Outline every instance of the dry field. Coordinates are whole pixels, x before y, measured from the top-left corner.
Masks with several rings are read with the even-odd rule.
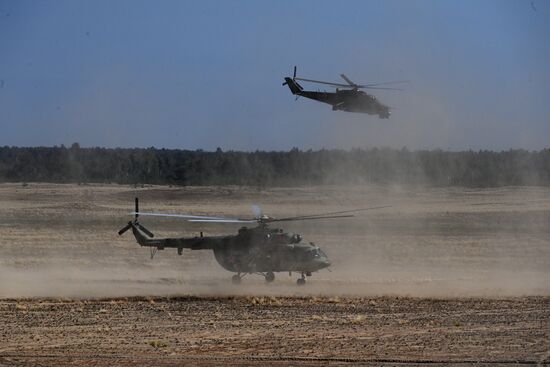
[[[114,365],[276,365],[477,363],[540,363],[550,359],[550,188],[508,188],[482,190],[386,187],[335,187],[261,190],[235,187],[206,187],[184,188],[101,185],[1,184],[0,195],[0,365]],[[152,260],[147,249],[138,247],[130,234],[120,237],[115,232],[129,220],[134,196],[141,197],[141,210],[246,217],[251,216],[250,204],[260,204],[266,214],[277,217],[391,204],[390,208],[365,212],[351,219],[284,224],[284,228],[320,245],[332,260],[331,272],[324,270],[310,277],[305,287],[296,287],[295,277],[277,273],[275,283],[267,285],[259,277],[246,277],[238,287],[230,283],[231,274],[221,269],[210,252],[184,251],[183,257],[171,250],[159,251]],[[239,228],[233,225],[204,226],[171,219],[144,218],[142,222],[159,237],[231,233]]]

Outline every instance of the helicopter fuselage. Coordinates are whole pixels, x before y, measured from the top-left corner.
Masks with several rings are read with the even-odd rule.
[[[338,89],[334,92],[309,91],[305,90],[292,79],[287,77],[285,81],[294,95],[300,96],[318,101],[324,103],[330,104],[335,111],[341,111],[362,113],[366,113],[370,115],[378,115],[381,119],[390,118],[390,108],[380,102],[373,96],[363,91],[355,89]]]
[[[285,233],[279,229],[270,229],[258,227],[250,229],[243,227],[236,236],[228,236],[223,239],[221,246],[214,247],[214,255],[219,264],[226,270],[239,273],[272,272],[292,271],[297,272],[313,272],[330,266],[330,261],[324,252],[317,246],[312,243],[301,243],[301,236],[294,234]]]
[[[242,227],[236,235],[205,237],[179,238],[149,239],[134,225],[130,222],[134,236],[141,246],[152,247],[157,249],[176,248],[181,256],[183,249],[202,250],[213,250],[217,262],[226,270],[238,273],[248,273],[289,272],[310,273],[330,266],[331,262],[323,251],[313,243],[302,243],[301,235],[284,232],[280,229],[271,229],[263,225],[253,228]]]
[[[355,212],[388,207],[383,206],[330,212],[279,218],[275,218],[262,214],[261,208],[255,204],[252,208],[255,213],[254,219],[244,219],[213,216],[148,212],[139,212],[139,198],[135,197],[135,203],[134,220],[129,222],[118,231],[119,236],[131,229],[139,245],[151,248],[151,259],[157,251],[167,248],[176,248],[179,256],[183,254],[183,249],[200,250],[212,250],[217,261],[224,269],[235,273],[231,279],[234,284],[240,283],[242,277],[247,274],[259,274],[265,277],[266,282],[270,283],[275,279],[274,272],[296,272],[301,274],[301,278],[297,279],[298,286],[306,283],[306,276],[311,276],[313,272],[329,267],[332,263],[327,256],[318,246],[311,242],[307,243],[303,242],[301,235],[285,232],[281,229],[268,227],[270,223],[281,222],[319,220],[353,217]],[[184,219],[190,222],[207,223],[258,223],[254,228],[241,227],[236,235],[216,236],[203,236],[202,231],[200,236],[175,238],[154,238],[154,234],[138,222],[139,215],[162,217],[176,217]]]

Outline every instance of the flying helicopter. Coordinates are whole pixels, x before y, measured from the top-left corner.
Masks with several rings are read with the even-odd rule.
[[[126,226],[119,230],[119,236],[131,229],[138,245],[151,248],[151,258],[158,251],[167,248],[176,248],[178,255],[182,255],[183,249],[200,250],[212,250],[217,261],[224,269],[234,273],[231,281],[237,285],[246,274],[257,274],[263,276],[268,284],[275,279],[275,272],[294,272],[300,274],[296,284],[303,285],[306,281],[306,276],[311,276],[313,272],[329,267],[331,262],[325,253],[315,244],[311,242],[306,243],[302,241],[302,236],[298,234],[285,232],[279,228],[270,228],[270,224],[276,222],[283,222],[353,217],[354,212],[383,208],[388,206],[374,207],[300,216],[280,218],[274,218],[263,214],[260,207],[253,206],[255,217],[250,219],[244,219],[210,216],[140,212],[138,198],[135,198],[135,211],[129,214],[134,215],[134,220],[128,222]],[[168,238],[154,239],[154,234],[137,221],[140,216],[175,217],[191,222],[210,223],[226,223],[257,224],[256,227],[249,228],[245,226],[241,227],[236,235],[214,236],[204,236],[201,231],[200,236],[184,238]]]
[[[344,74],[339,74],[346,84],[321,81],[296,77],[297,69],[295,65],[294,70],[293,77],[284,77],[285,81],[282,85],[288,85],[291,92],[298,97],[300,96],[315,100],[332,105],[333,112],[338,110],[350,112],[366,113],[370,115],[377,115],[382,119],[386,119],[390,117],[390,107],[383,104],[376,99],[376,97],[365,92],[359,89],[394,90],[400,91],[401,89],[389,87],[380,87],[383,85],[406,83],[408,81],[398,81],[366,84],[360,85],[353,82]],[[327,85],[337,87],[335,92],[317,91],[312,91],[304,90],[302,86],[296,81],[301,81]]]

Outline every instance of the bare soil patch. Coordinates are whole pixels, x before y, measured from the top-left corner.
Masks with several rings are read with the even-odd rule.
[[[364,298],[312,297],[239,297],[217,298],[177,297],[172,298],[138,297],[96,300],[60,300],[56,299],[6,300],[0,302],[0,312],[3,326],[0,338],[0,363],[10,364],[69,365],[179,365],[194,364],[217,365],[221,364],[260,365],[283,363],[303,365],[391,363],[431,364],[436,363],[539,363],[548,360],[550,348],[550,331],[548,323],[550,312],[550,297],[536,297],[505,299],[455,299],[451,300],[390,297]]]

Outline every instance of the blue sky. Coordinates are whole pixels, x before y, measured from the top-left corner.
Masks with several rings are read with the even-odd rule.
[[[550,1],[300,1],[0,1],[0,145],[47,146],[79,142],[82,146],[183,148],[187,149],[266,150],[372,147],[506,150],[512,148],[540,149],[550,147]],[[330,106],[302,98],[297,101],[281,83],[297,64],[299,76],[338,82],[340,72],[359,83],[410,79],[403,92],[376,91],[377,98],[395,108],[389,121],[366,115],[332,111]],[[313,89],[325,87],[308,84]]]

